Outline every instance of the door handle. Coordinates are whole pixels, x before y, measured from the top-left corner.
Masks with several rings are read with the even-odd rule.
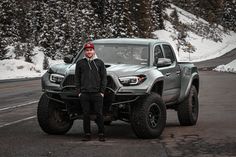
[[[176,74],[179,75],[180,73],[180,71],[176,71]]]
[[[165,74],[167,77],[171,75],[171,72],[170,74],[169,72]]]

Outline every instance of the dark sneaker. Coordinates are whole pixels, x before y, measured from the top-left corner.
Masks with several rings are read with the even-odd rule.
[[[82,139],[82,141],[90,141],[91,139],[91,135],[89,134],[85,134]]]
[[[104,134],[99,134],[98,137],[99,137],[99,141],[104,142],[106,141],[105,138]]]

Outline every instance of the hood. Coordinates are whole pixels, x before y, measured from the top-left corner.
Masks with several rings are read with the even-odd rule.
[[[143,74],[149,71],[151,67],[144,65],[137,65],[121,64],[107,64],[105,65],[106,67],[108,75],[110,73],[111,73],[116,75],[120,77],[121,76],[129,76],[134,75]],[[65,72],[66,70],[66,73],[70,74],[74,74],[75,72],[75,70],[76,64],[74,64],[68,67],[66,68],[68,69],[64,69]],[[63,70],[63,68],[61,69]]]
[[[108,74],[110,72],[116,74],[118,76],[127,76],[141,74],[142,72],[142,74],[149,70],[151,68],[145,65],[137,65],[121,64],[110,64],[108,65],[106,64]]]
[[[67,70],[72,64],[67,64],[63,63],[65,64],[57,64],[50,67],[50,71],[52,71],[54,73],[65,75]]]

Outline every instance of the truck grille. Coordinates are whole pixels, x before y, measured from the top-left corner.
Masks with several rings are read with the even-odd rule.
[[[63,87],[68,86],[75,85],[75,80],[73,79],[75,79],[74,75],[70,75],[66,76],[65,80],[64,80],[62,85]],[[107,87],[112,88],[110,89],[116,90],[117,88],[116,84],[115,83],[112,78],[113,77],[107,76]]]
[[[75,85],[75,83],[74,79],[75,79],[74,75],[68,75],[65,79],[62,85],[63,87],[66,86]]]
[[[117,88],[116,84],[115,83],[112,78],[113,77],[107,76],[107,87],[112,88],[110,89],[116,90]]]

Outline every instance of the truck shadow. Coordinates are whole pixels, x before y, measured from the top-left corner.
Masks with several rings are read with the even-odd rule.
[[[109,125],[105,125],[105,136],[110,139],[137,139],[136,135],[134,134],[130,124],[125,122],[120,121],[117,121],[113,122]],[[65,135],[66,137],[73,138],[82,138],[84,134],[83,131],[83,129],[82,120],[78,120],[80,121],[75,122],[73,126],[70,131],[66,134]],[[97,136],[97,127],[95,123],[93,122],[91,122],[91,127],[92,137],[96,138]]]
[[[133,131],[131,126],[130,123],[128,123],[120,121],[114,121],[116,122],[112,122],[111,125],[105,126],[105,134],[108,139],[112,139],[127,140],[140,140],[135,134]],[[83,134],[82,121],[81,121],[78,123],[74,124],[73,128],[64,136],[71,138],[82,138]],[[179,123],[171,122],[166,124],[166,128],[165,129],[174,128],[175,128],[179,130],[182,126],[179,125]],[[92,122],[91,125],[92,137],[96,138],[97,136],[97,128],[96,124]],[[162,137],[158,138],[156,139],[162,139],[160,138]],[[165,130],[163,132],[164,134]]]

